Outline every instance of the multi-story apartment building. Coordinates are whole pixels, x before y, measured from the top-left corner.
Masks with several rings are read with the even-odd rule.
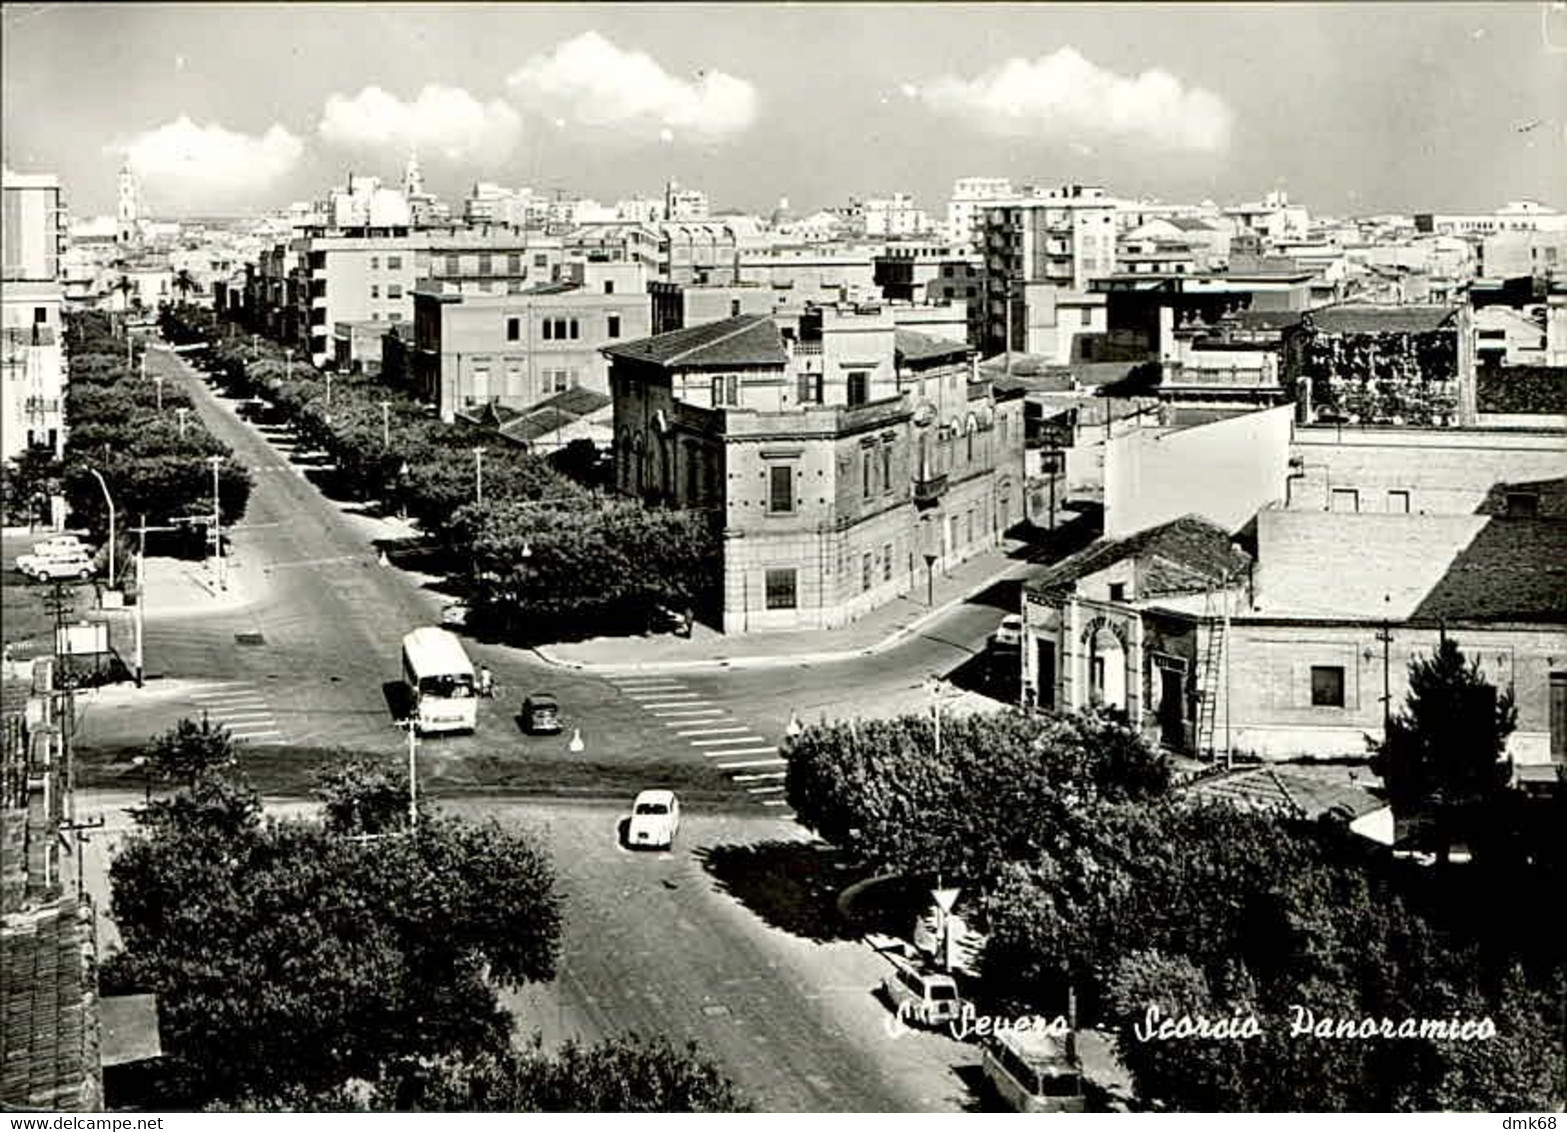
[[[1115,204],[1099,187],[1070,185],[1047,195],[1010,201],[985,210],[982,247],[986,270],[986,306],[983,348],[985,354],[1029,350],[1026,331],[1030,323],[1027,288],[1042,284],[1062,291],[1085,292],[1090,281],[1114,273],[1116,249]]]
[[[1304,207],[1290,204],[1287,193],[1281,190],[1267,192],[1261,201],[1225,207],[1221,212],[1238,230],[1252,233],[1267,241],[1284,242],[1306,240],[1310,227],[1309,213]]]
[[[474,185],[463,206],[463,220],[470,225],[501,225],[515,227],[543,227],[549,219],[549,201],[526,188],[512,190],[493,183],[479,182]]]
[[[432,281],[413,292],[413,334],[406,375],[382,369],[390,380],[407,379],[417,394],[435,404],[443,420],[452,420],[457,413],[490,403],[511,409],[523,410],[557,393],[577,388],[608,392],[608,363],[600,348],[622,341],[646,337],[651,328],[651,308],[645,269],[636,263],[579,263],[565,266],[557,280],[530,284],[510,280],[504,290],[487,293],[466,292]]]
[[[786,304],[802,307],[809,303],[827,304],[873,300],[879,293],[875,278],[875,250],[869,246],[818,245],[805,247],[780,247],[748,250],[740,254],[737,266],[737,282],[773,288]]]
[[[1417,232],[1472,236],[1483,236],[1512,231],[1557,232],[1567,231],[1567,214],[1532,200],[1511,201],[1501,208],[1489,213],[1461,214],[1415,214],[1414,219]]]
[[[901,594],[927,596],[934,573],[997,543],[1005,529],[1022,516],[1023,428],[1021,397],[994,393],[988,380],[979,378],[968,346],[897,328],[888,308],[836,306],[805,312],[797,333],[764,315],[742,316],[606,348],[614,408],[617,482],[620,490],[647,500],[707,512],[723,530],[723,628],[727,631],[836,627]]]
[[[886,198],[868,198],[862,202],[864,233],[868,238],[904,238],[921,236],[929,232],[932,226],[929,216],[916,206],[914,197],[909,193],[896,192]]]
[[[980,241],[979,225],[987,209],[993,205],[1017,196],[1009,178],[999,177],[968,177],[956,179],[947,208],[946,221],[948,239],[960,244],[972,245]]]
[[[660,219],[681,222],[706,220],[709,216],[709,202],[705,193],[700,190],[688,188],[682,189],[676,181],[671,180],[666,184],[664,214]]]
[[[30,448],[44,448],[61,453],[65,435],[63,401],[66,376],[62,337],[61,307],[64,295],[60,260],[68,246],[68,227],[60,184],[54,175],[24,175],[6,169],[3,174],[3,234],[0,238],[3,267],[0,286],[0,332],[3,336],[3,352],[0,356],[0,459],[10,460]]]

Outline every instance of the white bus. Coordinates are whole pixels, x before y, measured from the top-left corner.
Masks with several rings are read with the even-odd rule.
[[[477,701],[474,667],[455,634],[436,627],[421,627],[407,634],[402,643],[403,674],[411,693],[410,716],[418,733],[449,731],[475,731],[477,721]]]

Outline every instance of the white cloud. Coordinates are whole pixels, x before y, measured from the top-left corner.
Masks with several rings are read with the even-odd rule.
[[[1035,60],[1011,58],[969,80],[947,75],[921,85],[920,97],[933,111],[966,119],[985,132],[1013,137],[1107,136],[1137,141],[1164,149],[1207,153],[1225,150],[1234,116],[1222,99],[1208,90],[1187,86],[1167,71],[1152,68],[1132,78],[1101,68],[1068,45]]]
[[[232,131],[214,122],[203,126],[183,115],[177,119],[106,148],[107,152],[125,152],[148,193],[156,199],[184,204],[259,195],[290,172],[305,150],[301,140],[278,123],[259,136]]]
[[[426,85],[410,103],[376,86],[367,86],[351,97],[337,92],[328,97],[317,131],[325,142],[351,149],[407,148],[416,145],[421,154],[434,153],[456,161],[474,157],[503,158],[511,152],[522,129],[517,112],[500,99],[482,103],[466,90],[434,84]]]
[[[646,53],[622,49],[595,31],[589,31],[525,62],[507,81],[515,99],[527,108],[548,116],[565,114],[584,125],[644,131],[652,138],[662,130],[701,141],[723,140],[742,133],[754,122],[757,111],[757,94],[751,83],[719,71],[698,71],[691,80],[677,79]]]

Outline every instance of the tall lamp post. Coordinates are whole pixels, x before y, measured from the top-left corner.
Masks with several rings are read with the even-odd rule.
[[[214,550],[216,558],[216,572],[219,589],[226,589],[226,581],[222,548],[220,490],[220,468],[224,457],[217,455],[213,455],[206,458],[212,469]]]
[[[473,449],[475,460],[475,504],[482,504],[483,500],[482,463],[482,457],[486,450],[482,445]]]
[[[109,588],[113,589],[116,573],[116,518],[115,507],[103,476],[94,468],[87,469],[97,482],[101,489],[107,506],[109,523],[108,538],[108,552],[107,563]]]
[[[175,411],[177,416],[179,438],[183,440],[185,436],[185,431],[186,419],[189,409],[184,406],[178,406]]]
[[[382,433],[383,449],[389,448],[390,444],[389,417],[389,412],[390,402],[386,400],[382,400],[377,403],[381,409],[382,421]]]
[[[923,556],[927,567],[927,605],[934,607],[933,592],[933,566],[938,557],[936,553],[926,551]]]

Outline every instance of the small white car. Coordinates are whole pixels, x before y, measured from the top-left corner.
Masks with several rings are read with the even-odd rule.
[[[459,602],[445,604],[440,613],[440,623],[443,627],[454,628],[461,628],[467,625],[470,610],[467,604]]]
[[[1000,623],[992,638],[993,646],[998,649],[1016,650],[1020,648],[1022,643],[1023,623],[1021,615],[1015,614],[1008,614],[1002,618]]]
[[[32,555],[39,558],[71,558],[90,557],[94,550],[74,534],[62,534],[51,537],[32,546]]]
[[[92,560],[86,556],[66,557],[23,555],[16,560],[16,569],[26,576],[38,581],[49,581],[69,579],[85,580],[91,578],[95,570]]]
[[[900,962],[894,962],[894,969],[881,980],[883,993],[901,1020],[933,1028],[959,1016],[961,1001],[955,981],[949,975],[925,972]]]
[[[633,848],[672,848],[680,823],[680,809],[678,800],[672,791],[664,789],[644,790],[636,796],[627,833],[628,844]]]

